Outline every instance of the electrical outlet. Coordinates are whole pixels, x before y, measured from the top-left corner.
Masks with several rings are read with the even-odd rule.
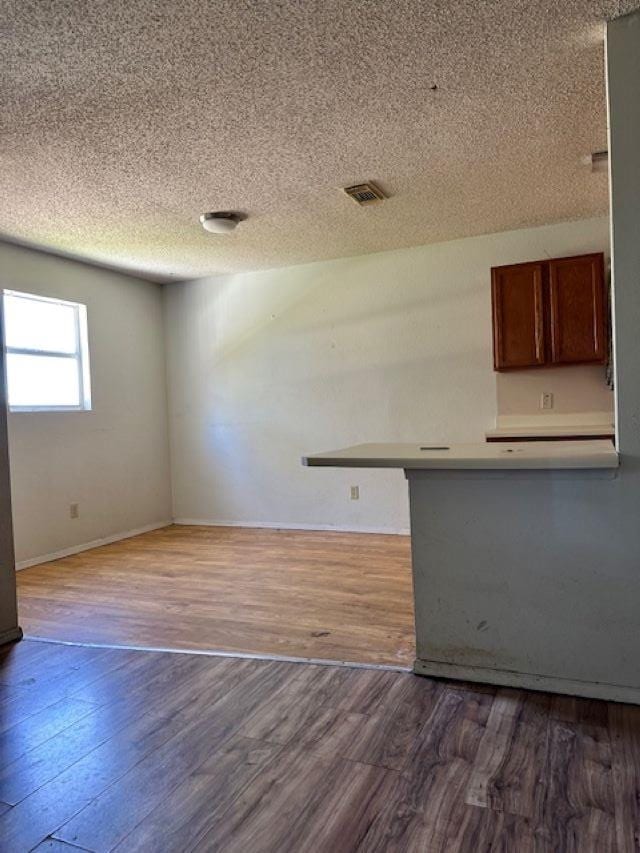
[[[542,392],[540,400],[540,409],[544,410],[548,410],[553,409],[554,405],[554,396],[552,392]]]
[[[350,487],[350,496],[351,500],[359,500],[359,487],[360,486],[356,485]]]
[[[69,514],[71,519],[77,519],[79,516],[79,503],[71,503],[69,507]]]

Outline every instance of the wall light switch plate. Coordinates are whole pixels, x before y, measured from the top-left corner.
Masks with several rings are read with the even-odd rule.
[[[359,500],[359,486],[355,485],[356,486],[351,486],[350,491],[350,496],[351,500]]]
[[[71,503],[69,507],[69,514],[71,519],[77,519],[79,516],[79,503]]]
[[[542,392],[540,400],[540,409],[544,410],[548,410],[553,409],[554,405],[554,396],[552,392]]]

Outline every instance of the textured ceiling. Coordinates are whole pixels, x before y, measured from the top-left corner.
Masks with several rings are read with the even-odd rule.
[[[1,61],[0,68],[0,234],[145,274],[159,280],[276,266],[382,250],[603,213],[607,207],[606,175],[590,173],[580,158],[606,146],[602,21],[640,6],[623,0],[301,0],[0,0]],[[197,222],[200,212],[235,208],[249,215],[232,236],[208,235]],[[377,181],[391,197],[381,205],[361,209],[338,188],[368,179]]]

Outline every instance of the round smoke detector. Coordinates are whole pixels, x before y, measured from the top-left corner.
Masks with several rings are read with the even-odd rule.
[[[205,213],[200,216],[200,221],[204,229],[211,233],[222,234],[226,234],[232,232],[245,217],[239,213],[231,211],[218,211],[216,212],[209,212]]]

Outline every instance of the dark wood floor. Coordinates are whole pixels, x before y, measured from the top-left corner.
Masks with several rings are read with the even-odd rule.
[[[26,641],[0,651],[0,849],[9,853],[28,851],[157,851],[161,853],[205,851],[338,853],[342,851],[470,851],[629,853],[638,849],[640,774],[640,707],[424,679],[400,672],[151,652],[98,649]]]
[[[330,532],[173,526],[17,572],[21,625],[28,635],[51,639],[157,648],[219,650],[341,661],[412,666],[415,655],[415,642],[409,537]]]

